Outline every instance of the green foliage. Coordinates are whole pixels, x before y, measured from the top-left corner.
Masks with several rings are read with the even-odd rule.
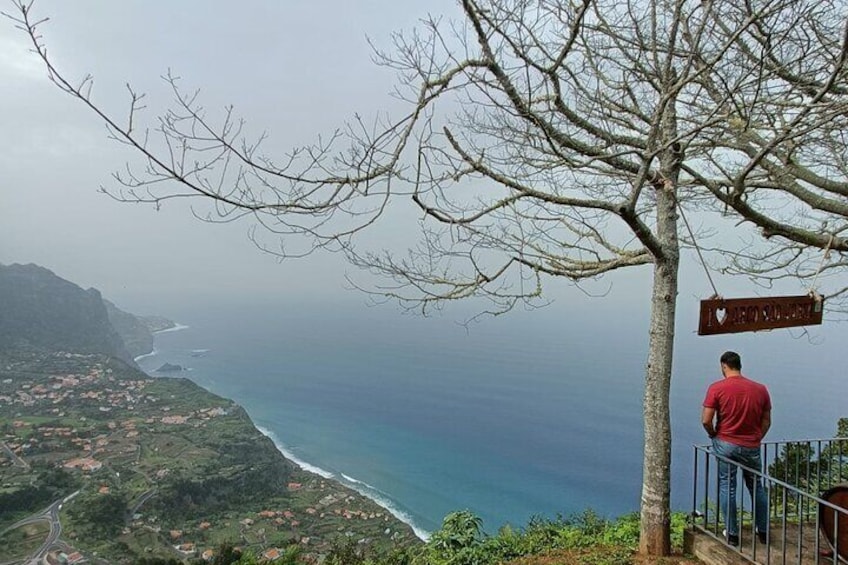
[[[211,561],[206,561],[202,559],[195,559],[191,561],[191,565],[264,565],[271,563],[258,557],[253,553],[249,551],[242,551],[236,548],[230,543],[223,543],[214,551],[214,556]],[[298,546],[294,545],[287,548],[278,559],[273,561],[274,565],[295,565],[302,562],[299,559],[301,554],[301,550]]]
[[[450,513],[444,518],[442,528],[432,536],[429,545],[438,551],[451,552],[479,544],[481,536],[482,520],[468,510]]]
[[[848,418],[840,418],[837,424],[837,437],[844,438],[848,438]]]
[[[848,439],[834,439],[829,441],[801,442],[790,442],[783,445],[779,454],[768,467],[768,474],[816,497],[830,486],[848,481],[848,467],[844,464],[848,449]],[[789,518],[797,518],[809,514],[811,508],[806,500],[793,495],[785,496],[783,486],[773,484],[770,489],[771,505],[777,507],[783,515]],[[841,418],[837,424],[837,438],[848,438],[848,418]]]
[[[280,558],[274,563],[278,565],[295,565],[300,562],[300,558],[302,553],[301,547],[293,544],[287,547],[283,552]]]
[[[366,551],[365,547],[355,542],[352,538],[346,537],[334,542],[325,560],[325,565],[358,565],[364,563],[366,558]]]
[[[811,445],[803,442],[791,442],[783,445],[780,454],[768,467],[769,475],[804,490],[815,486],[808,484],[809,477],[815,478],[819,472],[819,463]]]
[[[680,512],[672,513],[671,522],[671,538],[672,548],[676,551],[682,551],[684,542],[684,532],[688,523],[688,517],[686,513]]]
[[[211,562],[212,565],[230,565],[239,561],[242,556],[242,552],[236,549],[232,544],[225,543],[220,545],[215,553],[213,560]]]
[[[484,535],[480,518],[468,511],[454,512],[445,517],[442,528],[434,533],[424,546],[389,552],[378,552],[349,540],[338,543],[325,562],[331,565],[492,565],[524,556],[547,553],[558,550],[579,550],[582,561],[590,565],[617,565],[629,562],[639,540],[639,518],[635,513],[612,521],[607,520],[590,510],[567,519],[559,518],[555,520],[534,517],[523,530],[506,525],[494,536]],[[685,526],[685,514],[675,514],[672,519],[672,538],[676,549],[682,547],[683,530]]]
[[[548,553],[559,550],[575,550],[579,552],[581,561],[589,565],[618,565],[630,562],[639,541],[639,514],[629,514],[614,520],[607,520],[590,509],[567,519],[559,518],[552,520],[534,517],[523,530],[505,526],[494,536],[486,536],[482,532],[480,519],[467,511],[453,513],[446,517],[440,530],[434,533],[426,545],[417,552],[410,562],[414,565],[492,565],[524,556]],[[672,542],[675,550],[681,550],[686,522],[686,514],[677,513],[672,515]],[[376,560],[368,562],[377,565],[397,564],[401,562]]]
[[[848,480],[848,472],[844,465],[844,458],[848,450],[848,439],[837,440],[826,442],[792,442],[784,444],[778,457],[769,465],[768,470],[770,475],[812,494],[818,495],[823,485],[830,485]],[[848,418],[841,418],[837,423],[836,438],[848,438]]]
[[[13,516],[23,512],[30,513],[40,510],[56,500],[69,494],[79,487],[80,481],[71,474],[59,467],[51,467],[40,470],[33,484],[13,491],[0,493],[0,516]]]
[[[52,502],[53,494],[51,490],[46,488],[42,485],[36,486],[28,486],[9,492],[0,493],[0,516],[12,516],[25,511],[28,513],[36,511]]]
[[[51,488],[57,493],[63,493],[68,494],[79,488],[82,483],[77,475],[69,472],[61,467],[49,467],[40,472],[37,479],[37,483]]]
[[[408,547],[395,546],[391,547],[378,546],[371,544],[358,542],[348,536],[335,541],[323,562],[326,565],[412,565],[415,550]],[[282,562],[292,565],[302,562],[297,560],[299,554],[294,556],[294,560]],[[293,549],[299,549],[295,545]]]
[[[637,512],[622,516],[613,523],[609,523],[599,532],[599,536],[602,542],[606,544],[621,546],[634,550],[638,545],[640,533],[640,519]],[[682,530],[685,525],[685,515],[678,514],[683,521],[680,531],[680,544],[682,547]],[[672,519],[672,529],[674,529],[674,516]]]
[[[89,540],[111,540],[120,533],[125,524],[128,510],[126,500],[119,494],[108,493],[110,494],[91,494],[78,496],[68,511],[75,524]]]
[[[252,553],[247,553],[240,558],[239,561],[235,562],[235,565],[260,565],[264,562],[259,561]]]

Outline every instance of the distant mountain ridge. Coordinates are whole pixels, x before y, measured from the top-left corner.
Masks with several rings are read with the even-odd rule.
[[[121,337],[128,352],[134,358],[149,353],[153,350],[153,346],[154,340],[153,335],[147,324],[138,317],[122,310],[108,300],[103,299],[109,321],[113,327]]]
[[[246,411],[232,401],[217,396],[185,378],[152,377],[134,366],[132,356],[152,351],[154,332],[177,326],[163,317],[135,317],[103,299],[96,289],[85,290],[38,265],[0,265],[0,484],[0,555],[35,562],[35,547],[22,547],[21,519],[41,511],[47,503],[69,501],[61,517],[65,539],[49,541],[53,549],[70,546],[99,563],[196,563],[237,542],[264,553],[269,563],[286,548],[304,552],[310,563],[320,563],[338,541],[392,548],[420,544],[412,528],[364,495],[337,482],[301,468],[289,461],[270,439],[256,428]],[[166,363],[159,371],[181,369]]]
[[[133,358],[153,350],[153,338],[150,328],[144,320],[121,310],[101,296],[100,292],[93,288],[86,290],[58,276],[48,269],[34,264],[0,265],[0,350],[21,347],[105,354],[134,365]],[[164,319],[156,318],[149,323],[161,329]]]

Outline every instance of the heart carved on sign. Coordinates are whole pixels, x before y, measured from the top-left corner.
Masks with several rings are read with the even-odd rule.
[[[715,308],[715,316],[719,324],[722,326],[727,319],[727,309],[723,308]]]

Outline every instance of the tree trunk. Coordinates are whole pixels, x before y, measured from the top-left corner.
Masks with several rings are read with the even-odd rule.
[[[640,553],[653,556],[664,556],[670,554],[670,464],[671,440],[669,400],[674,334],[675,300],[677,289],[677,261],[657,261],[654,272],[649,350],[646,371],[643,407],[644,438],[640,528]]]
[[[680,144],[674,143],[660,155],[660,178],[655,181],[657,213],[657,235],[663,255],[656,258],[654,265],[648,359],[646,370],[643,406],[644,439],[640,526],[640,553],[651,556],[665,556],[671,553],[670,532],[670,472],[671,454],[670,397],[679,260],[679,243],[677,229],[676,193],[680,163],[682,159]],[[664,139],[674,139],[676,127],[673,103],[667,110],[664,122]]]

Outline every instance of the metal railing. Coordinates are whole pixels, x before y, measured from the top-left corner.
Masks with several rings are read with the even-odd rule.
[[[848,437],[762,443],[761,451],[762,469],[753,469],[715,453],[709,445],[694,446],[695,460],[693,482],[692,527],[726,544],[749,561],[769,565],[848,563],[848,530],[848,526],[848,509],[821,498],[826,491],[848,489]],[[736,486],[734,500],[739,528],[738,535],[733,538],[727,537],[724,513],[719,506],[719,487],[718,472],[720,463],[730,465],[730,477]],[[755,528],[756,508],[753,495],[757,488],[765,488],[768,502],[768,527],[761,541]],[[738,484],[739,475],[743,475],[744,488]],[[822,527],[823,521],[828,529],[825,533]]]

